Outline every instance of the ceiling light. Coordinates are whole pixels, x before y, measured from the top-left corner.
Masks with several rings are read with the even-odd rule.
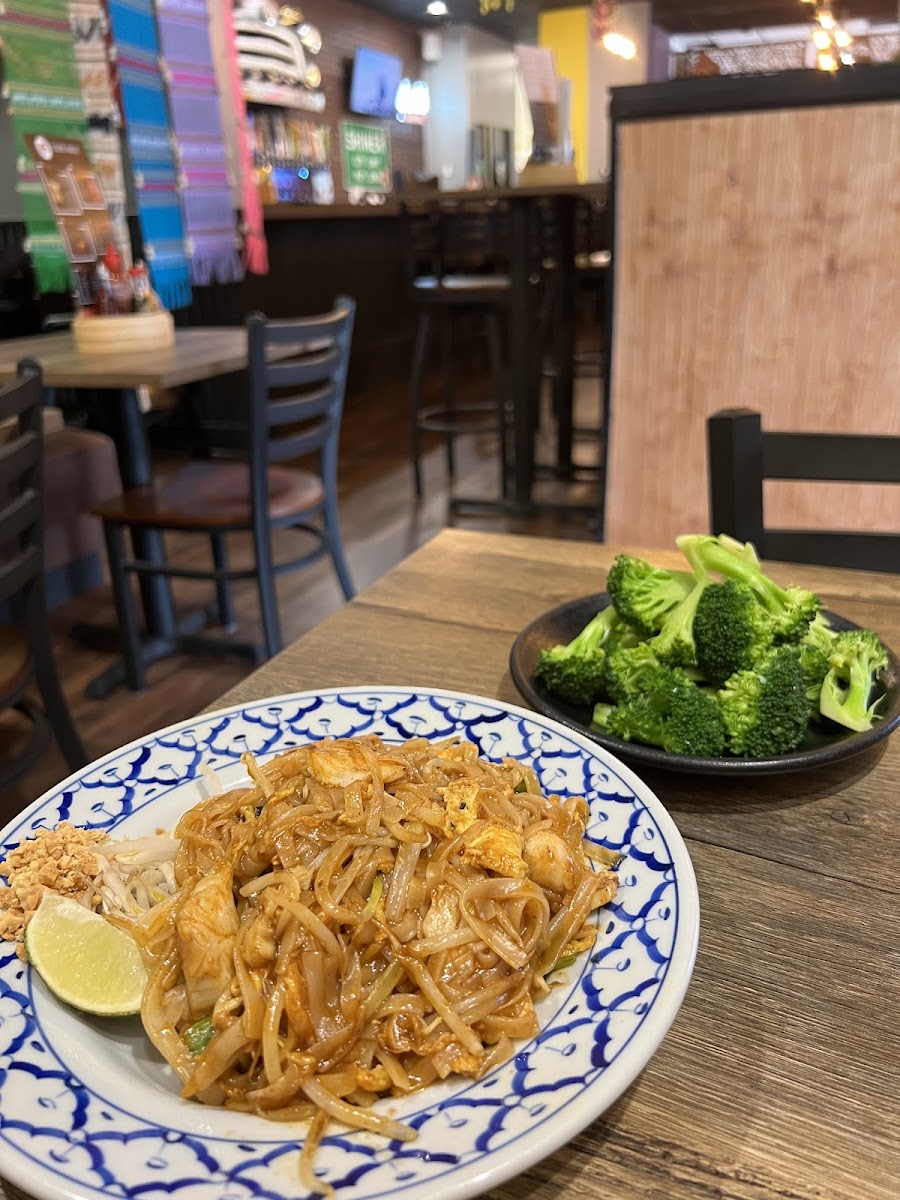
[[[817,19],[822,28],[828,30],[834,29],[836,22],[832,13],[826,9],[817,11]]]
[[[609,32],[603,35],[602,43],[606,51],[630,61],[636,57],[636,45],[632,40],[620,34],[613,32]]]
[[[818,54],[817,64],[819,69],[828,72],[833,72],[837,70],[837,61],[832,53],[828,52],[822,52]]]
[[[843,49],[850,46],[852,42],[852,38],[849,33],[842,29],[835,29],[833,36],[833,40],[838,47]]]
[[[841,63],[844,65],[853,65],[855,61],[853,54],[847,50],[841,52],[840,57]]]
[[[426,11],[429,16],[440,17],[447,16],[449,11],[445,0],[430,0],[427,6]]]
[[[817,49],[822,50],[828,50],[831,45],[831,36],[826,30],[820,29],[813,30],[812,39]]]

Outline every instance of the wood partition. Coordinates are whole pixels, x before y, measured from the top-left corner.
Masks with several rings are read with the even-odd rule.
[[[705,423],[707,415],[727,406],[760,410],[765,428],[900,434],[900,100],[633,120],[617,122],[610,446],[605,537],[608,541],[665,547],[679,532],[709,529]],[[881,486],[767,483],[766,524],[800,528],[900,529],[900,489]]]

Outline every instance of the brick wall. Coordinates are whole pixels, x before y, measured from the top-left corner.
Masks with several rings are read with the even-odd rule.
[[[419,33],[414,26],[365,8],[349,0],[299,0],[299,6],[307,19],[318,27],[322,34],[323,46],[316,60],[322,74],[322,88],[326,96],[326,108],[321,120],[331,128],[331,163],[334,177],[336,198],[339,202],[347,198],[342,184],[339,135],[339,120],[352,116],[347,110],[348,62],[361,45],[403,58],[405,75],[419,79],[422,74]],[[421,171],[423,164],[423,140],[421,127],[403,125],[395,120],[383,123],[389,126],[393,169],[405,172]],[[374,118],[352,118],[381,124]]]

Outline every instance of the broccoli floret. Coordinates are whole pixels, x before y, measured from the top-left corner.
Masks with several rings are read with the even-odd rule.
[[[737,671],[748,669],[773,645],[776,625],[751,588],[729,578],[724,584],[712,583],[700,597],[692,626],[698,664],[708,680],[719,688]]]
[[[612,605],[599,612],[570,643],[541,650],[535,670],[538,679],[549,692],[574,705],[587,707],[595,703],[605,692],[605,656],[604,644],[612,631],[620,628],[621,621]]]
[[[624,647],[620,645],[614,649],[608,650],[605,669],[605,679],[606,691],[610,698],[617,703],[623,703],[639,694],[642,689],[642,682],[648,671],[656,670],[660,664],[647,643],[639,643],[633,647]]]
[[[828,659],[829,668],[822,684],[820,696],[820,711],[824,716],[849,729],[860,732],[870,729],[878,716],[877,709],[880,701],[869,704],[877,673],[888,666],[888,656],[877,635],[868,630],[855,630],[836,634]]]
[[[831,627],[830,622],[826,616],[820,610],[810,624],[800,644],[811,646],[819,650],[827,657],[831,652],[833,644],[837,634]]]
[[[808,715],[810,720],[819,720],[821,715],[820,708],[820,700],[823,683],[829,670],[829,659],[815,644],[805,638],[798,647],[800,664],[803,675],[808,704]]]
[[[755,554],[739,553],[737,549],[741,544],[729,539],[723,544],[721,539],[705,535],[686,535],[676,539],[678,546],[692,564],[698,561],[706,571],[715,571],[745,584],[755,592],[774,622],[776,642],[797,642],[804,636],[819,609],[819,598],[810,591],[796,587],[781,588],[761,572]]]
[[[654,568],[644,560],[627,555],[619,555],[607,575],[607,590],[613,604],[623,621],[645,637],[659,631],[665,618],[689,593],[695,582],[691,574]]]
[[[624,740],[641,742],[661,747],[670,753],[718,757],[723,753],[725,741],[724,730],[715,700],[700,691],[681,670],[658,666],[642,672],[640,692],[615,708],[601,703],[594,708],[593,720],[595,725]]]
[[[733,754],[755,758],[764,758],[788,752],[797,748],[803,740],[808,724],[808,702],[805,682],[796,647],[780,646],[768,651],[752,669],[739,671],[728,679],[718,695],[719,709],[726,732],[728,747]]]

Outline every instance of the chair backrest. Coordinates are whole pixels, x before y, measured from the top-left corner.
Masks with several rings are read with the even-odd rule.
[[[346,387],[356,306],[355,300],[342,296],[337,298],[332,312],[319,316],[287,320],[270,320],[256,312],[247,321],[250,401],[249,432],[251,474],[264,496],[267,465],[290,460],[312,453],[320,453],[324,476],[336,472],[338,441]],[[269,361],[269,351],[276,347],[295,347],[296,353],[277,361]]]
[[[762,556],[777,560],[878,571],[900,573],[900,534],[841,531],[767,529],[763,517],[763,481],[767,479],[861,483],[900,484],[900,437],[762,431],[760,413],[741,409],[720,411],[707,419],[711,525],[713,533],[727,533],[741,540],[753,542]]]
[[[0,423],[15,421],[14,434],[0,444],[0,604],[20,595],[33,583],[42,579],[43,563],[42,514],[43,431],[42,420],[42,380],[39,366],[32,360],[23,360],[18,367],[20,379],[0,390]]]
[[[408,280],[411,284],[423,275],[438,278],[448,275],[506,273],[509,269],[509,211],[506,202],[480,197],[474,192],[472,199],[444,198],[437,192],[429,198],[425,196],[404,198],[402,209],[405,225]]]

